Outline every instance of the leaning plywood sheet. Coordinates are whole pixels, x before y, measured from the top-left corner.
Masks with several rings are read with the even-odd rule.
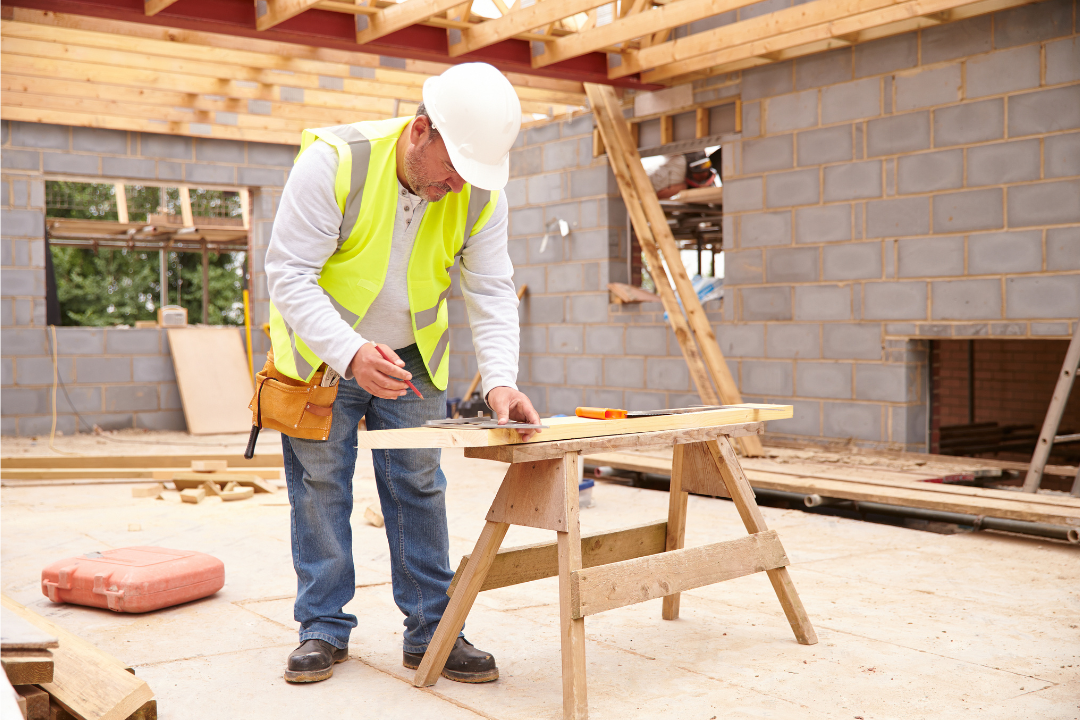
[[[52,682],[41,684],[43,688],[75,716],[88,720],[124,720],[153,698],[153,693],[145,681],[128,672],[121,662],[88,642],[29,610],[4,594],[1,605],[60,641],[59,647],[53,651],[54,671]]]
[[[179,328],[167,330],[176,376],[189,433],[193,435],[248,432],[251,427],[251,411],[247,408],[253,393],[253,385],[239,331],[228,328]]]
[[[596,420],[574,417],[548,418],[541,421],[548,428],[530,438],[529,443],[535,443],[586,438],[727,425],[789,418],[793,416],[792,405],[741,404],[728,406],[718,410],[615,420]],[[522,442],[516,430],[462,429],[441,427],[397,429],[364,432],[359,434],[358,447],[372,449],[438,447],[479,447],[517,444]]]

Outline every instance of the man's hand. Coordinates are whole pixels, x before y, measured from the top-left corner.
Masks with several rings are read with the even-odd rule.
[[[395,378],[411,380],[412,374],[402,369],[405,363],[386,345],[381,346],[391,362],[386,361],[379,353],[375,344],[370,342],[364,344],[357,352],[350,364],[350,368],[359,386],[374,396],[387,399],[396,399],[406,394],[408,385]]]
[[[488,394],[487,402],[495,413],[499,424],[506,424],[509,419],[530,424],[540,424],[540,419],[531,402],[524,393],[506,386],[500,386],[492,389]],[[533,435],[541,431],[530,429],[519,429],[522,440],[527,440]]]

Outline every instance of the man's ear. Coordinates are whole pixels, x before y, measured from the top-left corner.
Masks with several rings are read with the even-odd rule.
[[[429,133],[431,125],[429,118],[425,116],[416,116],[413,122],[412,129],[412,140],[414,145],[422,145]]]

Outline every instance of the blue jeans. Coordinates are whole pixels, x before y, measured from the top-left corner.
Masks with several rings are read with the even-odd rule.
[[[415,344],[397,351],[424,399],[420,399],[411,391],[397,400],[378,399],[358,386],[355,380],[342,380],[333,408],[333,420],[328,441],[312,441],[282,436],[285,469],[291,508],[291,544],[298,586],[293,618],[300,623],[300,640],[321,639],[340,649],[347,647],[351,629],[357,625],[357,618],[342,609],[354,597],[355,583],[350,519],[353,509],[352,482],[357,456],[358,421],[365,416],[369,430],[415,427],[429,420],[445,418],[445,393],[433,386]],[[445,503],[446,479],[440,467],[440,449],[372,450],[374,469],[390,552],[394,599],[405,617],[404,651],[424,653],[450,598],[445,595],[453,575],[449,562],[449,542]]]

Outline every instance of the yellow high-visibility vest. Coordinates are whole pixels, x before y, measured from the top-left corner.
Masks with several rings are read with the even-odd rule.
[[[396,142],[412,118],[398,118],[384,121],[360,122],[336,127],[304,130],[298,159],[317,139],[335,147],[339,159],[334,192],[342,217],[338,248],[323,267],[319,283],[339,315],[355,329],[381,290],[386,279],[397,208]],[[408,293],[414,337],[434,386],[445,391],[449,372],[449,329],[447,301],[451,282],[449,272],[468,237],[482,230],[492,217],[499,195],[498,191],[486,191],[466,184],[460,193],[449,193],[441,200],[427,205],[418,229],[407,270]],[[270,311],[270,331],[276,368],[284,374],[307,383],[323,362],[307,345],[296,328],[291,328],[271,302]]]

